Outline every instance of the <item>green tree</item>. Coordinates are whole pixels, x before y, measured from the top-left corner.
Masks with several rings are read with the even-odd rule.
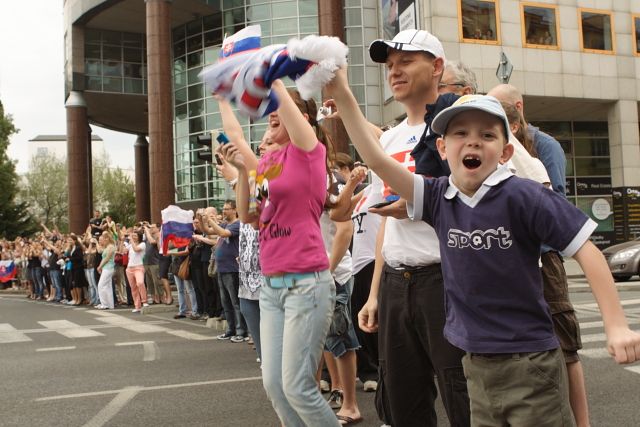
[[[101,156],[94,158],[93,165],[93,195],[95,207],[112,216],[115,221],[129,225],[133,225],[135,221],[135,191],[134,184],[130,178],[119,168],[110,167],[110,160],[107,154],[103,153]]]
[[[31,160],[29,170],[25,177],[25,181],[21,189],[21,198],[29,202],[31,211],[34,216],[50,228],[57,225],[62,232],[66,232],[68,228],[68,192],[67,177],[68,173],[66,162],[52,154],[35,155]]]
[[[11,239],[21,235],[29,235],[37,231],[37,226],[35,222],[28,212],[28,204],[25,202],[17,202],[16,197],[18,194],[18,177],[15,170],[15,162],[9,159],[7,152],[10,136],[17,132],[10,115],[5,116],[4,107],[0,101],[0,184],[2,189],[0,192],[0,236]]]

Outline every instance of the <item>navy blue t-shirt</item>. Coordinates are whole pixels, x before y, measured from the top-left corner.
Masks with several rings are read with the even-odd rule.
[[[229,224],[221,224],[220,226],[233,234],[229,237],[220,237],[216,246],[215,252],[215,256],[218,272],[222,273],[239,272],[239,267],[237,259],[239,255],[239,239],[240,221],[236,221]]]
[[[543,242],[562,250],[563,255],[571,256],[581,247],[595,228],[596,224],[565,199],[536,182],[516,177],[503,166],[488,178],[472,198],[456,191],[447,178],[427,179],[415,176],[413,214],[416,219],[422,219],[433,226],[439,238],[445,289],[446,321],[444,336],[454,345],[468,352],[485,353],[505,353],[545,351],[559,347],[554,332],[549,308],[543,297],[543,284],[539,267],[540,247]]]
[[[411,155],[415,161],[415,173],[421,175],[432,177],[449,176],[450,170],[447,161],[442,159],[437,149],[436,142],[440,135],[431,130],[431,124],[433,120],[440,112],[454,103],[461,96],[451,93],[447,93],[439,96],[434,104],[425,105],[427,110],[425,114],[424,119],[426,126],[420,140],[411,153]]]

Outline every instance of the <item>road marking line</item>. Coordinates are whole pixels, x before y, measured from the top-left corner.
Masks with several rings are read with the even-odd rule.
[[[67,320],[55,320],[51,321],[39,321],[38,323],[44,326],[45,328],[50,329],[68,338],[83,338],[103,336],[105,335],[103,334],[83,326],[81,326]]]
[[[592,322],[580,322],[580,328],[583,329],[595,328],[597,327],[602,328],[603,326],[603,321],[594,321]],[[640,323],[640,320],[632,318],[628,319],[627,318],[628,324],[636,324]]]
[[[610,358],[611,356],[605,348],[594,348],[590,349],[582,349],[578,351],[579,355],[582,356],[595,359],[601,359]]]
[[[36,349],[36,352],[41,352],[58,351],[71,350],[76,349],[76,346],[68,346],[66,347],[56,347],[44,348],[40,348]]]
[[[102,427],[112,418],[130,401],[141,391],[141,387],[126,387],[112,400],[90,420],[83,427]]]
[[[262,377],[250,377],[233,379],[219,380],[206,381],[190,383],[164,385],[158,386],[140,387],[140,391],[148,391],[161,390],[199,386],[223,384],[243,382],[262,380]],[[119,390],[109,390],[94,392],[81,393],[53,396],[45,397],[34,399],[34,401],[38,402],[65,399],[96,396],[112,394],[117,394],[126,389],[121,389]]]
[[[607,342],[606,341],[606,334],[604,333],[597,333],[593,334],[587,334],[582,336],[581,339],[582,343]]]
[[[143,361],[152,361],[156,360],[157,356],[159,353],[159,349],[157,345],[154,341],[141,341],[137,342],[128,342],[116,343],[115,346],[127,346],[142,345],[144,353],[143,357]]]
[[[105,316],[96,319],[99,321],[116,326],[118,326],[131,331],[139,333],[151,333],[164,332],[168,330],[167,328],[156,326],[147,322],[136,321],[122,316],[117,315]]]
[[[33,340],[22,332],[14,328],[11,324],[7,323],[0,323],[0,343],[28,342]]]
[[[215,338],[212,336],[206,336],[199,334],[183,330],[166,330],[167,333],[172,335],[190,340],[196,340],[200,341],[205,340],[212,340]]]
[[[640,299],[629,299],[627,300],[622,300],[621,303],[622,306],[638,304],[640,304]],[[574,308],[597,308],[598,304],[594,302],[595,303],[588,303],[576,305],[574,305]]]
[[[640,374],[640,365],[638,366],[634,366],[623,368],[625,369],[632,372],[639,374]]]

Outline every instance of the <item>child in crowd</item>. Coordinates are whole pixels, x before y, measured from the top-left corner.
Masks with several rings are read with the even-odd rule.
[[[515,177],[504,164],[513,155],[513,146],[508,143],[509,125],[502,107],[494,97],[473,95],[463,97],[433,119],[432,130],[444,136],[438,140],[438,150],[452,170],[449,178],[427,179],[409,172],[384,152],[370,131],[347,84],[346,70],[342,68],[328,86],[354,144],[366,163],[402,197],[407,199],[409,215],[432,224],[440,239],[447,313],[444,335],[452,344],[466,351],[463,361],[468,384],[473,425],[574,425],[568,398],[565,364],[554,333],[549,309],[544,300],[538,259],[542,242],[561,250],[562,255],[574,257],[583,269],[601,309],[608,341],[608,350],[618,363],[630,363],[640,359],[640,335],[629,329],[610,274],[602,254],[588,239],[596,224],[566,200],[532,181]]]

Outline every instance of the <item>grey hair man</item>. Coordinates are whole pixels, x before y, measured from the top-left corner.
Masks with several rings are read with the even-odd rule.
[[[447,93],[453,93],[460,96],[471,94],[476,94],[478,89],[477,81],[475,73],[466,65],[460,61],[452,60],[447,60],[445,63],[445,67],[442,78],[438,86],[438,90],[440,94]]]

